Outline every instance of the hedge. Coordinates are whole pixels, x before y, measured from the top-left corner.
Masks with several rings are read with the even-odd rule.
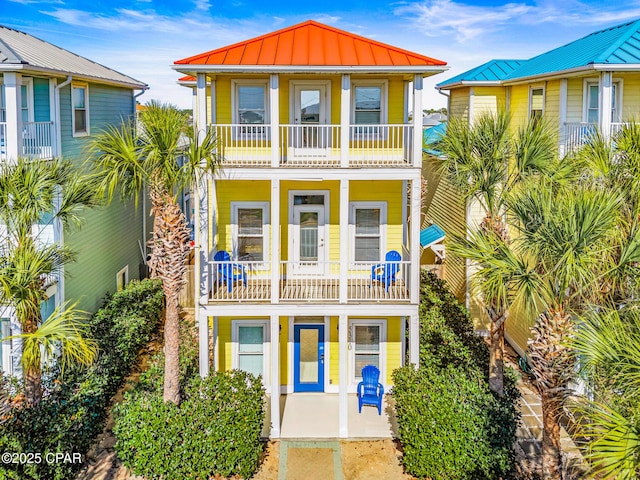
[[[65,370],[64,376],[54,370],[45,384],[46,394],[38,406],[31,408],[13,409],[3,423],[0,435],[0,451],[19,453],[80,453],[84,457],[97,435],[101,432],[110,400],[130,371],[141,348],[149,342],[154,331],[158,329],[162,316],[164,297],[160,282],[156,280],[131,281],[125,289],[107,297],[102,308],[89,320],[89,333],[98,342],[99,354],[93,365],[87,369],[74,368]],[[43,460],[39,463],[12,465],[0,464],[0,479],[30,479],[59,480],[73,478],[82,463],[49,463]]]
[[[513,449],[519,418],[517,403],[520,396],[515,384],[515,375],[508,371],[505,380],[505,395],[500,399],[490,391],[488,384],[488,349],[483,340],[475,334],[468,314],[444,283],[426,271],[422,276],[420,314],[420,369],[407,366],[394,371],[393,375],[399,438],[403,448],[403,462],[407,472],[417,477],[435,480],[475,480],[507,478],[512,474],[515,458]]]

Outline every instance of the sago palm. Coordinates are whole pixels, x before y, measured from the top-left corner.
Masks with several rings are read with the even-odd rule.
[[[548,125],[541,121],[531,121],[519,128],[512,130],[509,117],[504,111],[495,115],[487,114],[479,116],[471,125],[466,119],[452,118],[448,125],[446,133],[436,146],[442,153],[441,174],[457,189],[465,201],[477,202],[484,211],[484,217],[479,226],[480,230],[490,235],[494,235],[509,244],[509,235],[505,215],[505,194],[517,188],[524,178],[554,169],[556,141]],[[489,381],[491,389],[499,395],[503,396],[503,384],[504,331],[509,305],[505,296],[499,292],[507,287],[490,284],[485,280],[477,282],[484,301],[484,308],[490,321],[490,356]],[[468,245],[456,250],[459,255],[474,261],[473,249]]]
[[[54,159],[50,161],[33,160],[20,158],[14,163],[5,163],[0,168],[0,222],[3,226],[0,253],[0,304],[10,305],[14,310],[24,336],[32,339],[28,345],[32,345],[31,353],[53,338],[62,348],[63,358],[67,351],[77,351],[72,357],[86,363],[93,358],[91,342],[76,334],[66,338],[69,329],[55,328],[58,323],[42,324],[41,304],[48,299],[46,289],[49,283],[66,263],[73,261],[75,254],[66,247],[57,243],[48,244],[39,238],[44,219],[52,222],[57,219],[65,226],[81,223],[81,209],[97,205],[95,186],[88,176],[82,174],[67,161]],[[24,369],[25,393],[27,404],[32,405],[39,402],[42,394],[41,385],[42,363],[33,355],[23,350],[22,361]],[[56,314],[65,317],[65,324],[77,333],[81,333],[81,322],[74,322],[74,309]],[[45,329],[46,335],[39,329]]]
[[[187,116],[173,106],[152,101],[140,115],[140,127],[136,130],[133,124],[125,122],[117,128],[111,128],[98,134],[92,142],[96,170],[101,181],[101,188],[110,199],[118,190],[125,197],[136,197],[147,187],[154,219],[149,266],[152,274],[162,280],[166,301],[164,332],[165,352],[164,401],[180,403],[179,366],[179,311],[178,296],[185,282],[186,261],[190,247],[190,234],[186,219],[177,202],[177,194],[194,185],[198,177],[206,173],[212,173],[218,165],[215,137],[212,129],[205,132],[197,132],[189,125]]]

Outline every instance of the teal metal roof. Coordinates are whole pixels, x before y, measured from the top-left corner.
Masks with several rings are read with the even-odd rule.
[[[433,148],[433,144],[439,141],[446,133],[447,122],[444,122],[440,124],[423,130],[423,152],[436,156],[440,156],[441,152]]]
[[[494,59],[484,64],[467,71],[441,83],[437,84],[437,87],[447,86],[463,82],[493,82],[502,80],[527,61],[526,60],[504,59]]]
[[[446,236],[445,232],[436,224],[432,224],[429,228],[423,229],[420,233],[420,243],[423,248],[426,248],[444,239]]]
[[[637,20],[595,32],[575,41],[532,58],[504,78],[504,80],[510,80],[562,71],[587,66],[593,64],[640,64],[640,20]]]

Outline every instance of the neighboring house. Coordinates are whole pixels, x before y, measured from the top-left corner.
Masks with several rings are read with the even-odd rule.
[[[65,157],[80,165],[86,160],[85,148],[92,135],[110,125],[119,125],[121,120],[134,117],[136,92],[148,89],[146,84],[20,31],[0,26],[0,162],[12,162],[19,156],[46,159]],[[53,279],[49,288],[50,298],[42,308],[44,319],[64,300],[79,301],[78,308],[92,313],[99,307],[106,292],[116,290],[137,276],[143,259],[140,245],[144,243],[142,209],[131,202],[116,201],[111,206],[84,212],[85,223],[81,229],[63,230],[59,224],[44,223],[41,228],[49,242],[63,241],[78,253],[77,262],[69,265]],[[19,354],[10,342],[2,341],[1,368],[6,373],[16,373]],[[9,307],[0,308],[1,339],[19,331]]]
[[[484,112],[494,112],[503,107],[510,113],[516,127],[523,124],[531,117],[543,117],[557,127],[560,152],[566,153],[587,141],[591,132],[598,130],[607,136],[615,134],[623,123],[640,117],[640,19],[595,32],[575,41],[527,60],[493,60],[438,84],[437,89],[449,91],[449,114],[467,118],[471,121]],[[526,351],[530,322],[507,322],[506,334],[513,346],[522,354]],[[467,224],[478,224],[483,214],[477,206],[468,204],[466,212]],[[470,299],[472,314],[480,325],[480,311]]]
[[[307,21],[272,33],[174,62],[174,69],[187,75],[180,82],[195,89],[194,118],[200,130],[210,125],[217,132],[222,163],[217,175],[206,179],[200,187],[195,214],[199,294],[200,374],[239,368],[261,375],[270,397],[271,437],[280,437],[280,395],[307,392],[338,394],[339,404],[336,433],[347,438],[347,393],[355,393],[363,365],[377,365],[386,390],[391,386],[391,372],[406,361],[418,364],[418,325],[422,130],[421,115],[408,124],[408,111],[422,112],[422,78],[444,71],[446,63],[311,21]],[[373,277],[385,269],[396,277],[388,284]],[[388,251],[398,251],[398,259],[384,264]],[[226,251],[232,260],[224,262]]]

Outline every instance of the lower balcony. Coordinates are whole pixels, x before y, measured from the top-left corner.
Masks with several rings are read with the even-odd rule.
[[[563,126],[563,130],[561,133],[561,144],[564,149],[564,153],[568,153],[583,146],[589,142],[589,139],[599,131],[599,127],[597,123],[579,122],[575,122],[571,123],[565,123]],[[624,123],[611,123],[611,136],[615,136],[623,127]]]
[[[52,122],[30,122],[22,124],[22,144],[15,148],[11,148],[16,144],[12,145],[7,137],[7,123],[3,121],[0,125],[0,160],[7,160],[11,153],[16,151],[18,156],[42,159],[49,159],[53,158],[53,137],[54,131]]]
[[[271,302],[273,293],[272,270],[272,262],[238,261],[214,261],[209,263],[209,301],[214,303],[223,302],[251,302],[266,303]],[[281,261],[279,271],[278,282],[275,286],[278,301],[282,303],[336,303],[340,302],[341,278],[340,271],[341,261],[319,262],[299,262]],[[346,298],[349,303],[376,303],[381,302],[408,303],[410,299],[410,261],[398,262],[353,262],[348,265],[346,284]]]

